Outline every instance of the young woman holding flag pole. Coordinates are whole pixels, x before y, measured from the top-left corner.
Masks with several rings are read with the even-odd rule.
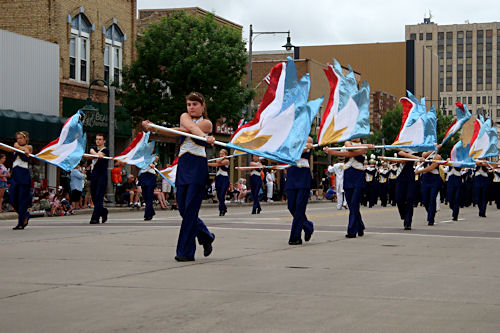
[[[219,153],[219,158],[214,162],[209,162],[207,166],[217,167],[217,171],[215,180],[215,184],[216,192],[219,203],[219,216],[224,216],[227,211],[227,207],[225,204],[225,196],[227,191],[229,187],[229,173],[228,175],[229,167],[229,161],[227,157],[228,153],[226,149],[221,149]]]
[[[176,178],[177,200],[179,211],[182,217],[182,222],[177,245],[175,260],[180,261],[193,261],[196,249],[196,238],[203,247],[205,257],[210,255],[212,251],[212,246],[215,236],[209,231],[204,223],[198,216],[204,194],[204,190],[208,174],[208,167],[205,149],[206,143],[213,145],[216,139],[209,134],[212,130],[212,123],[208,120],[204,95],[197,92],[192,92],[186,98],[187,111],[180,116],[180,128],[173,130],[166,129],[160,126],[156,126],[148,121],[143,122],[144,129],[162,133],[169,136],[177,136],[182,133]],[[192,138],[193,137],[203,137],[204,141]]]

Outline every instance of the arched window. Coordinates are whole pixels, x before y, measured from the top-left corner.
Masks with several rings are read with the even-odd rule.
[[[93,28],[89,21],[83,13],[80,13],[71,19],[71,33],[69,49],[70,69],[70,73],[69,77],[74,80],[87,83],[89,80],[89,69],[90,47],[90,34]]]
[[[111,82],[116,82],[119,84],[121,83],[122,57],[123,43],[125,39],[125,36],[117,24],[112,24],[105,32],[105,41],[104,64],[104,76],[106,81]]]

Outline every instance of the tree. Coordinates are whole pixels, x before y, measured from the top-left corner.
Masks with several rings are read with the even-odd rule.
[[[241,116],[241,110],[250,100],[252,94],[241,85],[242,77],[246,70],[247,56],[240,32],[233,28],[217,24],[212,14],[202,18],[190,16],[181,11],[150,25],[136,43],[138,58],[132,64],[123,70],[122,91],[119,96],[121,102],[128,110],[127,116],[135,121],[146,119],[153,121],[165,121],[171,124],[177,124],[180,114],[186,111],[185,96],[193,90],[205,95],[209,117],[214,120],[223,116],[230,120],[235,120]]]

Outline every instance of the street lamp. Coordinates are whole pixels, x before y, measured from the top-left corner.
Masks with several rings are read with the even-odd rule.
[[[88,112],[90,113],[99,111],[98,109],[92,105],[91,93],[91,89],[92,85],[101,81],[108,88],[107,93],[108,101],[108,141],[107,139],[110,156],[114,156],[115,138],[114,128],[115,118],[115,87],[111,86],[108,82],[101,78],[97,78],[92,81],[89,85],[88,92],[88,96],[86,101],[86,105],[82,109],[83,113]],[[109,160],[108,163],[108,183],[107,185],[108,191],[112,191],[108,195],[108,199],[113,201],[114,197],[113,192],[113,186],[112,182],[111,171],[114,166]]]
[[[248,69],[248,89],[251,90],[252,88],[252,48],[253,40],[260,35],[267,34],[287,34],[287,40],[286,44],[281,47],[283,47],[288,51],[290,51],[295,46],[291,43],[290,30],[286,31],[266,32],[261,32],[253,31],[253,27],[254,26],[250,25],[249,38],[249,62]],[[249,115],[251,106],[249,105],[247,109],[247,115]]]

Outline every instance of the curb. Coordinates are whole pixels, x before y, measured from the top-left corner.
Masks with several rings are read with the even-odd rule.
[[[144,208],[142,207],[138,209],[125,206],[121,207],[105,206],[111,212],[126,212],[144,210]],[[4,213],[0,213],[0,220],[10,220],[17,219],[17,213],[13,212],[6,212]],[[254,204],[250,203],[236,203],[233,202],[225,204],[229,207],[250,207]],[[88,208],[84,209],[75,211],[75,215],[89,215],[93,213],[93,209]],[[270,206],[287,205],[286,201],[282,202],[261,202],[261,206]],[[218,208],[218,203],[203,202],[201,208]],[[329,202],[330,200],[321,199],[321,200],[312,199],[307,203],[310,204]],[[47,215],[43,215],[32,215],[32,218],[41,217],[47,217]]]

